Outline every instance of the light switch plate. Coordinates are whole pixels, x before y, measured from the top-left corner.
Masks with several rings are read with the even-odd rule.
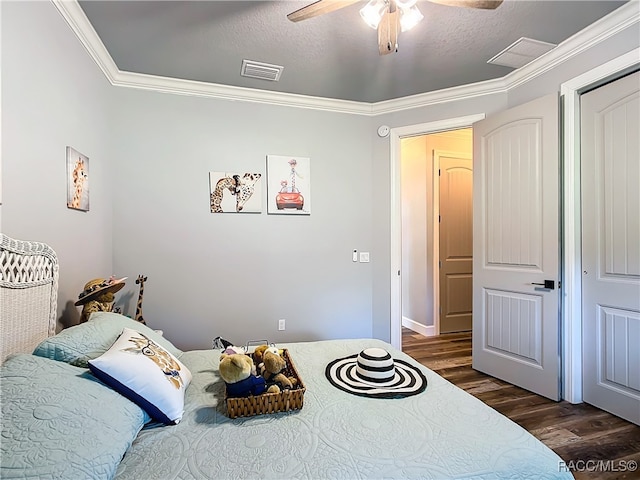
[[[370,260],[370,256],[369,252],[360,252],[359,261],[362,263],[368,263]]]

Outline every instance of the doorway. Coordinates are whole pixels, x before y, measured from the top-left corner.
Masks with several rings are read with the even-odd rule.
[[[471,287],[472,223],[472,157],[473,141],[471,127],[401,138],[400,180],[402,223],[402,267],[401,271],[402,291],[402,325],[427,337],[448,332],[471,331]]]
[[[390,253],[391,267],[390,290],[390,343],[397,349],[402,350],[402,246],[401,242],[402,234],[401,195],[401,141],[406,138],[455,130],[469,128],[476,122],[485,118],[485,114],[470,115],[392,129],[390,139],[390,190],[391,204]]]

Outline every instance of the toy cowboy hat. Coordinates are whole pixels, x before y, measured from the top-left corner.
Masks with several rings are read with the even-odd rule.
[[[400,398],[415,395],[425,391],[427,384],[426,377],[419,369],[404,361],[392,358],[386,350],[379,348],[367,348],[358,354],[335,360],[328,364],[325,371],[327,379],[336,387],[346,392],[360,396],[380,398]]]
[[[112,277],[108,279],[100,278],[93,279],[86,283],[83,292],[80,293],[78,299],[75,303],[76,306],[84,305],[86,303],[105,293],[115,293],[124,287],[126,278],[116,279]]]

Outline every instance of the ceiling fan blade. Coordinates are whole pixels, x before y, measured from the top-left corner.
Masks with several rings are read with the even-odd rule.
[[[360,0],[319,0],[306,6],[287,15],[288,19],[293,22],[297,22],[334,11],[348,6],[358,2]]]
[[[399,10],[394,7],[392,12],[387,9],[382,18],[378,26],[378,36],[379,54],[384,55],[396,52],[398,47],[399,17]]]
[[[503,3],[503,0],[428,0],[433,3],[451,6],[471,8],[482,9],[495,9]]]

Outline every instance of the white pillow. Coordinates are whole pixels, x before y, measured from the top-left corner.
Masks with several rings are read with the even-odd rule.
[[[184,409],[184,394],[192,378],[191,372],[175,356],[141,333],[129,328],[124,328],[122,333],[108,351],[97,358],[89,361],[89,368],[96,377],[127,398],[140,406],[154,419],[165,424],[176,424],[181,420]]]

